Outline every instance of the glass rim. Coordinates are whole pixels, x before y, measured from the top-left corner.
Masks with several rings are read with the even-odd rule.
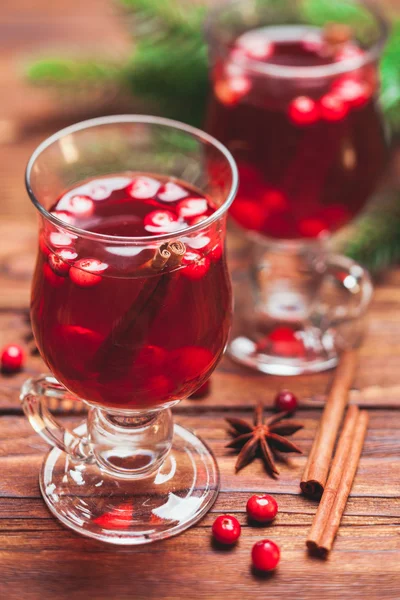
[[[347,73],[367,65],[379,58],[389,35],[390,27],[388,22],[380,8],[368,1],[354,0],[348,0],[349,4],[362,6],[373,16],[379,27],[379,37],[362,55],[343,59],[340,62],[316,66],[293,66],[263,63],[254,59],[243,57],[232,58],[232,62],[249,71],[262,75],[267,75],[283,79],[295,78],[304,79],[309,79],[333,76]],[[222,14],[236,5],[245,4],[247,0],[230,0],[221,6],[211,9],[205,21],[204,29],[207,42],[211,43],[219,38],[215,33],[215,20]]]
[[[135,115],[124,114],[99,117],[82,121],[62,129],[53,134],[40,143],[33,152],[27,164],[25,172],[25,184],[28,195],[34,206],[44,218],[56,226],[84,238],[110,243],[137,244],[149,244],[160,241],[170,240],[199,231],[210,225],[223,216],[231,205],[236,195],[239,180],[237,167],[234,158],[227,148],[214,137],[197,128],[172,119],[141,114]],[[225,157],[232,173],[232,183],[224,201],[214,213],[199,223],[183,229],[158,235],[140,236],[117,236],[92,232],[67,223],[50,213],[40,202],[31,188],[31,174],[34,164],[44,150],[65,136],[98,126],[119,123],[139,123],[151,125],[159,125],[182,131],[196,138],[213,146]]]

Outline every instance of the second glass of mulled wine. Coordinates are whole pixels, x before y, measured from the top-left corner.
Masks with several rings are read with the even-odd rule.
[[[52,513],[69,527],[85,535],[115,544],[140,544],[175,535],[199,519],[215,501],[219,487],[219,473],[213,454],[195,434],[172,422],[171,407],[197,390],[208,378],[218,363],[226,346],[231,320],[231,290],[224,249],[226,212],[235,195],[237,180],[236,164],[224,146],[203,132],[173,121],[143,116],[116,116],[84,122],[61,131],[44,142],[34,153],[27,168],[27,189],[40,217],[38,253],[32,288],[31,320],[37,345],[52,374],[26,381],[21,394],[22,405],[33,427],[53,448],[45,460],[40,478],[41,492]],[[78,427],[70,431],[55,421],[46,408],[48,397],[80,399],[88,406],[88,418]]]
[[[240,182],[237,198],[230,211],[233,220],[250,242],[252,257],[249,286],[237,285],[234,330],[229,352],[236,360],[267,373],[289,375],[323,370],[336,365],[338,355],[344,347],[358,343],[362,328],[360,319],[370,299],[371,287],[368,275],[360,266],[345,258],[329,256],[327,243],[333,233],[348,223],[365,205],[383,170],[386,156],[386,144],[380,112],[376,102],[378,90],[378,61],[387,33],[386,23],[377,12],[360,3],[349,0],[329,1],[295,0],[235,0],[210,14],[207,29],[210,52],[210,73],[212,93],[208,116],[208,130],[229,148],[238,163]]]

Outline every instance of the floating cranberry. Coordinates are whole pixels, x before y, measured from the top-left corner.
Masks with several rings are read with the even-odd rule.
[[[39,239],[39,246],[40,250],[45,256],[49,256],[51,252],[51,251],[46,242],[46,238],[43,232],[40,236]]]
[[[265,60],[272,56],[274,52],[274,46],[271,42],[264,38],[253,35],[248,35],[248,34],[237,40],[237,44],[240,50],[244,52],[247,57],[256,60],[260,61]]]
[[[332,92],[351,107],[361,107],[367,102],[370,94],[368,85],[365,83],[349,77],[344,76],[335,82],[332,87]]]
[[[175,214],[170,211],[166,210],[156,210],[147,214],[144,218],[144,228],[148,231],[154,233],[166,233],[171,232],[177,229],[178,218]]]
[[[306,238],[315,238],[324,233],[325,232],[329,232],[329,228],[327,224],[321,219],[315,218],[309,218],[300,220],[298,225],[299,231],[302,236]]]
[[[247,77],[241,76],[237,76],[224,80],[220,80],[215,84],[214,89],[215,94],[222,104],[226,106],[236,106],[243,97],[247,95],[251,88],[251,82]]]
[[[278,511],[278,505],[275,499],[271,496],[267,494],[261,495],[254,495],[249,498],[246,507],[247,514],[250,519],[261,523],[267,523],[272,521],[275,517]]]
[[[153,345],[147,345],[142,348],[139,352],[135,359],[133,367],[136,372],[136,370],[147,371],[145,370],[155,371],[159,370],[163,365],[167,357],[167,353],[165,349],[159,346]]]
[[[327,94],[321,98],[320,103],[320,109],[322,118],[328,121],[332,121],[333,122],[342,120],[347,114],[349,109],[347,104],[337,95],[330,93],[332,94]]]
[[[198,280],[204,277],[208,271],[210,267],[210,260],[208,256],[204,256],[195,250],[191,250],[186,252],[183,258],[182,264],[184,268],[181,271],[183,275],[192,280]]]
[[[177,380],[183,380],[187,381],[196,379],[210,371],[211,368],[215,362],[215,357],[211,351],[201,346],[185,346],[172,351],[168,356],[166,366],[167,366],[166,371],[172,373]]]
[[[25,354],[23,350],[19,345],[13,344],[9,344],[2,349],[1,354],[0,360],[1,368],[4,372],[11,373],[17,372],[22,368],[25,358]]]
[[[162,186],[159,190],[158,195],[158,199],[164,202],[174,202],[182,199],[188,196],[188,191],[184,189],[184,188],[173,182],[169,181]]]
[[[84,258],[76,261],[69,271],[70,279],[76,284],[82,287],[91,287],[101,282],[102,276],[98,273],[103,273],[108,267],[108,265],[94,258]]]
[[[251,555],[253,564],[255,568],[261,571],[270,571],[275,569],[279,562],[280,558],[280,551],[278,546],[273,541],[266,539],[259,541],[253,546]]]
[[[266,208],[270,212],[275,212],[273,213],[281,212],[285,212],[289,207],[288,200],[285,194],[281,190],[275,189],[267,189],[262,195],[262,203]]]
[[[120,530],[127,529],[132,525],[133,521],[133,504],[129,502],[120,505],[94,519],[93,522],[100,526],[104,529],[122,529]]]
[[[177,211],[180,218],[186,219],[194,217],[198,217],[202,215],[207,212],[208,208],[208,204],[206,199],[202,198],[185,198],[179,202],[177,206]]]
[[[195,399],[202,398],[206,396],[210,393],[210,379],[208,379],[204,384],[193,393],[192,393],[190,397],[191,399]]]
[[[112,185],[104,183],[97,183],[91,185],[88,194],[91,199],[99,201],[107,199],[110,195],[112,191]]]
[[[222,258],[224,249],[223,243],[219,240],[211,249],[208,254],[208,258],[209,257],[211,261],[216,262],[220,260]]]
[[[298,401],[296,397],[293,393],[288,390],[283,390],[277,394],[274,401],[276,410],[283,412],[287,412],[291,413],[297,410],[298,405]]]
[[[219,543],[229,545],[233,544],[237,541],[240,536],[241,532],[241,527],[239,522],[234,516],[225,514],[226,515],[220,515],[214,522],[212,528],[212,532],[214,537]]]
[[[234,202],[230,210],[230,213],[237,222],[243,227],[247,229],[259,231],[262,229],[266,216],[265,209],[257,202],[250,200],[245,200],[240,198]]]
[[[74,217],[66,212],[62,211],[53,211],[49,214],[51,214],[57,218],[65,223],[70,224],[74,224],[75,220]]]
[[[49,234],[50,245],[59,248],[71,246],[73,244],[73,240],[76,236],[71,235],[73,234],[68,234],[56,231],[54,231]]]
[[[53,287],[57,288],[63,286],[65,280],[64,275],[60,275],[55,272],[56,271],[52,269],[48,263],[43,264],[43,272],[44,276],[49,284]],[[49,259],[51,255],[52,254],[49,254]]]
[[[348,43],[342,47],[336,52],[335,56],[335,60],[339,62],[340,61],[357,58],[359,58],[364,55],[364,51],[360,48],[352,44]]]
[[[86,196],[82,195],[75,195],[68,198],[69,200],[63,199],[63,209],[71,213],[77,217],[86,218],[92,215],[94,211],[94,203],[92,199]]]
[[[196,225],[208,219],[207,215],[201,215],[196,217],[188,219],[188,222],[190,226]]]
[[[289,104],[288,113],[289,117],[294,124],[301,126],[306,125],[310,125],[318,121],[320,115],[317,103],[311,98],[307,96],[298,96]]]
[[[127,191],[132,198],[139,199],[149,199],[154,197],[157,193],[160,187],[160,183],[156,180],[149,177],[141,176],[134,179],[131,184],[127,187]]]
[[[48,261],[51,268],[55,274],[61,277],[67,277],[71,266],[71,265],[63,259],[59,252],[57,255],[53,253],[48,256]],[[77,257],[77,254],[71,251],[71,256]]]

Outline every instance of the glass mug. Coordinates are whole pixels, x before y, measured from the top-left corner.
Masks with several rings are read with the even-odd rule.
[[[235,196],[238,178],[235,163],[222,144],[199,130],[166,119],[143,116],[116,116],[90,120],[64,129],[43,142],[32,155],[25,174],[28,193],[39,214],[39,248],[32,289],[31,320],[37,345],[52,374],[28,380],[22,388],[21,402],[32,426],[53,448],[45,459],[40,477],[41,492],[52,513],[65,525],[84,535],[116,544],[140,544],[175,535],[201,518],[215,501],[220,484],[216,460],[208,447],[190,431],[172,423],[171,407],[200,387],[215,368],[225,348],[231,321],[231,289],[224,251],[226,213]],[[130,181],[143,181],[137,173],[173,179],[194,189],[212,202],[214,212],[185,228],[155,235],[130,237],[95,232],[79,228],[51,207],[65,191],[88,180],[95,207],[111,194],[122,194],[118,207],[125,201],[123,190]],[[72,431],[55,421],[45,405],[53,398],[81,398],[88,407],[87,419]],[[194,278],[186,276],[193,266],[201,267]],[[190,250],[194,263],[184,262]],[[87,272],[82,256],[92,265]],[[102,266],[93,272],[93,264]]]
[[[247,239],[252,260],[247,276],[240,274],[235,288],[235,311],[233,337],[228,350],[233,359],[266,373],[292,375],[323,370],[336,365],[338,355],[344,347],[357,344],[362,330],[362,317],[369,302],[372,289],[368,274],[358,265],[343,257],[329,256],[329,237],[359,213],[379,180],[386,158],[386,144],[381,116],[376,103],[378,88],[378,62],[387,34],[387,24],[376,10],[352,0],[279,0],[233,0],[211,12],[206,28],[210,59],[211,98],[206,129],[231,151],[238,165],[240,182],[236,200],[230,211],[231,216]]]

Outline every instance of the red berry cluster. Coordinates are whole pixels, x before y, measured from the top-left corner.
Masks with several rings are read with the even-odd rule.
[[[250,521],[266,524],[272,522],[278,511],[278,505],[275,499],[266,493],[261,495],[254,495],[249,498],[246,507],[247,514]],[[267,539],[263,539],[254,544],[251,555],[253,565],[257,570],[264,571],[270,571],[275,569],[279,562],[280,558],[280,551],[278,546],[272,541]],[[228,514],[218,516],[212,527],[212,532],[216,541],[225,545],[233,545],[239,539],[241,532],[241,526],[237,518]]]

